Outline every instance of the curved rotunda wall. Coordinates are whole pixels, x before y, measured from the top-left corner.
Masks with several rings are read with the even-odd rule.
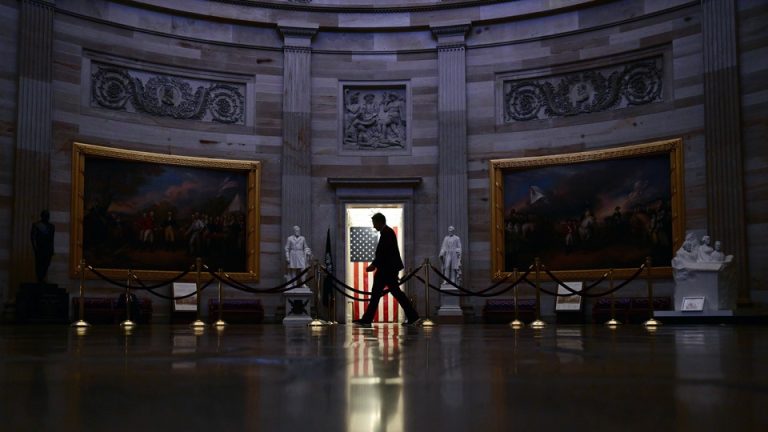
[[[340,240],[337,191],[327,185],[327,178],[420,177],[423,182],[413,190],[407,266],[416,266],[427,256],[434,260],[446,227],[440,226],[440,178],[447,179],[440,166],[440,130],[455,115],[466,117],[466,188],[465,281],[477,289],[490,284],[491,261],[488,160],[576,152],[682,137],[684,145],[685,228],[707,229],[701,10],[698,1],[603,1],[537,2],[527,0],[470,5],[420,1],[430,8],[399,8],[398,2],[360,1],[359,10],[344,13],[329,0],[286,7],[245,2],[187,1],[183,12],[170,0],[94,1],[56,0],[53,28],[53,142],[51,152],[50,206],[59,235],[49,278],[73,289],[68,270],[72,141],[167,154],[262,161],[261,194],[260,287],[274,286],[282,281],[284,229],[284,135],[284,38],[278,27],[310,27],[311,46],[309,150],[312,220],[318,224],[304,229],[317,256],[323,246],[328,225]],[[594,111],[548,116],[543,109],[536,118],[517,121],[505,114],[502,95],[513,82],[563,79],[575,73],[611,74],[643,61],[651,61],[663,80],[659,93],[648,104],[632,105],[625,101]],[[91,94],[94,76],[100,68],[112,68],[144,81],[156,75],[181,79],[196,87],[231,83],[243,97],[244,114],[231,123],[213,121],[211,112],[200,118],[175,118],[145,110],[104,108]],[[745,114],[744,157],[761,160],[745,166],[752,295],[759,298],[768,276],[756,264],[765,257],[765,198],[761,191],[766,158],[758,142],[765,137],[765,82],[759,77],[768,67],[756,60],[742,69]],[[399,95],[407,113],[407,138],[396,146],[372,150],[344,140],[344,97],[352,94]],[[739,2],[742,62],[759,58],[767,42],[756,26],[768,13],[758,2]],[[439,99],[441,81],[445,84],[445,53],[454,48],[464,55],[466,82],[466,108],[445,107]],[[14,47],[16,0],[0,0],[4,13],[3,37]],[[0,209],[6,221],[12,216],[13,179],[7,174],[2,181],[6,191]],[[440,29],[466,24],[466,34],[456,39],[441,39]],[[1,247],[4,252],[2,271],[8,271],[11,242],[4,233]],[[14,108],[1,110],[2,122],[15,123]],[[276,296],[265,299],[271,315],[281,302]],[[2,135],[3,153],[13,154],[11,138]],[[15,76],[14,64],[5,63],[2,76]],[[113,292],[99,283],[89,284],[105,296]],[[670,294],[671,282],[660,282],[660,293]],[[336,262],[343,260],[343,247],[336,245]],[[636,283],[629,291],[639,295],[645,285]],[[0,82],[13,91],[12,79]],[[386,14],[374,10],[386,2]],[[479,313],[481,302],[468,302]]]

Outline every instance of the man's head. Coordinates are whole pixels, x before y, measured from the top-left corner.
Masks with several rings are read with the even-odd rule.
[[[300,234],[300,227],[298,226],[293,226],[293,229],[295,236],[299,236]]]
[[[453,235],[455,231],[455,230],[454,226],[450,226],[449,225],[448,230],[449,235]]]
[[[40,214],[40,217],[43,222],[49,222],[50,218],[50,214],[48,210],[42,210]]]
[[[378,231],[380,231],[382,227],[386,224],[386,218],[383,214],[379,213],[376,213],[371,217],[374,228]]]

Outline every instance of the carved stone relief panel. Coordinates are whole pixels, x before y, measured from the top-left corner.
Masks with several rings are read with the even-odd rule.
[[[503,122],[508,123],[550,118],[571,116],[602,111],[619,109],[662,101],[663,71],[663,56],[658,56],[611,66],[564,74],[511,80],[504,80],[503,85]]]
[[[401,152],[409,150],[410,135],[409,122],[408,91],[407,83],[378,84],[374,85],[362,84],[343,84],[339,85],[341,90],[340,101],[341,106],[340,115],[341,122],[340,129],[341,150],[356,152]]]
[[[218,123],[244,125],[246,121],[246,84],[238,83],[188,78],[93,61],[91,65],[91,91],[90,106],[112,110],[147,114],[153,116]]]

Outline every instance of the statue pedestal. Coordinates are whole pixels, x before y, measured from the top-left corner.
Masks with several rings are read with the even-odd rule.
[[[717,311],[730,311],[736,308],[738,293],[734,278],[726,262],[698,262],[686,264],[684,268],[674,270],[676,286],[674,296],[674,303],[675,311],[690,313],[696,313],[683,307],[685,297],[704,297],[703,311],[697,312],[711,313]]]
[[[69,296],[66,290],[54,284],[22,283],[16,297],[16,321],[19,323],[69,323]]]
[[[286,315],[282,322],[286,326],[294,325],[307,325],[312,319],[310,314],[312,303],[312,291],[306,287],[298,287],[284,292]]]
[[[440,299],[441,304],[438,310],[438,318],[440,323],[447,323],[451,324],[456,323],[463,323],[463,313],[460,304],[461,297],[447,294],[441,294]],[[459,294],[459,290],[447,283],[443,283],[440,289],[447,291]]]

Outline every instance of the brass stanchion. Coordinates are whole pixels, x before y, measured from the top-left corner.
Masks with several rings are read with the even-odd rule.
[[[84,320],[84,276],[86,268],[86,264],[85,259],[81,259],[77,269],[80,275],[79,294],[79,319],[75,322],[71,324],[72,327],[79,328],[86,328],[91,325]]]
[[[319,327],[328,325],[330,324],[318,318],[319,310],[320,303],[318,299],[321,287],[320,282],[319,265],[316,259],[312,264],[313,268],[312,270],[315,280],[314,287],[315,285],[314,300],[314,317],[312,321],[307,326],[314,327]]]
[[[218,291],[218,319],[214,324],[217,329],[223,329],[227,325],[223,318],[223,301],[222,284],[221,279],[223,275],[223,269],[219,267]]]
[[[649,319],[643,324],[647,327],[655,327],[661,325],[661,322],[655,320],[654,316],[653,293],[653,289],[651,277],[651,263],[652,265],[651,257],[646,257],[646,278],[648,291],[649,311]]]
[[[425,318],[422,320],[421,325],[423,327],[432,327],[436,325],[430,318],[429,295],[429,287],[430,283],[429,278],[429,271],[430,269],[429,258],[425,258],[423,266],[425,274]]]
[[[541,268],[540,260],[537,256],[535,259],[535,278],[536,298],[535,313],[536,319],[529,325],[533,328],[538,329],[545,327],[546,325],[544,321],[540,319],[540,311],[541,307],[540,300],[540,266]]]
[[[518,294],[518,284],[516,283],[515,284],[513,293],[514,297],[514,320],[510,324],[511,328],[518,329],[523,328],[524,324],[519,318],[519,314],[518,303],[519,299]],[[513,268],[513,279],[517,282],[518,276],[518,272],[517,268]]]
[[[131,319],[131,313],[130,315],[131,307],[131,294],[130,292],[131,280],[133,276],[132,272],[129,268],[128,272],[127,285],[126,283],[125,296],[126,318],[123,322],[120,323],[120,326],[127,330],[131,329],[136,325]]]
[[[610,320],[606,322],[606,325],[613,328],[621,324],[617,319],[616,321],[615,312],[615,299],[613,291],[614,284],[613,273],[613,269],[609,269],[609,290],[611,291],[610,296],[610,316],[611,316]]]
[[[196,270],[196,315],[197,319],[189,325],[196,330],[203,330],[206,326],[205,322],[201,318],[201,288],[200,290],[201,283],[201,279],[202,259],[199,257],[197,257],[195,262]]]

